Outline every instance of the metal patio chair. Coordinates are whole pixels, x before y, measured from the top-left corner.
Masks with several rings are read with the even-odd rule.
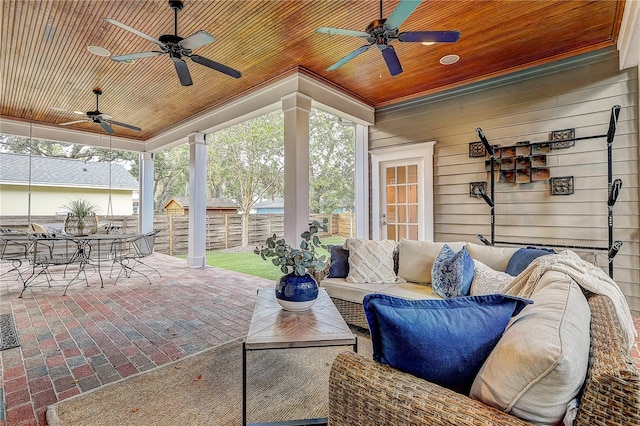
[[[8,263],[12,267],[5,271],[3,266],[0,276],[5,276],[15,271],[17,275],[16,279],[19,279],[24,285],[25,279],[22,274],[24,269],[28,266],[27,262],[29,254],[29,250],[32,245],[32,241],[27,234],[6,229],[0,229],[0,260]]]
[[[19,297],[21,297],[27,288],[37,286],[37,278],[41,276],[45,276],[48,287],[52,287],[52,282],[59,281],[52,275],[59,272],[53,269],[58,266],[63,267],[62,276],[66,283],[63,295],[65,295],[69,286],[84,279],[87,285],[89,285],[85,270],[85,267],[88,262],[89,255],[86,251],[86,247],[80,242],[72,237],[49,234],[30,234],[32,244],[28,252],[28,259],[32,266],[32,271],[31,276],[24,281],[24,285]],[[67,280],[68,267],[72,265],[77,266],[77,271],[72,271],[72,278]]]
[[[124,274],[129,279],[134,272],[144,277],[151,283],[149,276],[155,272],[161,278],[161,274],[157,269],[143,262],[143,259],[153,254],[155,238],[159,230],[154,231],[125,240],[116,242],[113,249],[114,257],[114,266],[116,262],[120,265],[120,270],[114,283],[117,283],[118,279]]]

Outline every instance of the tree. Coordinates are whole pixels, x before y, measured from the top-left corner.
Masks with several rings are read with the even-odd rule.
[[[310,121],[310,211],[316,213],[331,213],[340,208],[351,209],[354,205],[355,194],[354,185],[355,153],[355,131],[353,123],[342,121],[339,117],[316,109],[311,110]]]
[[[154,209],[158,214],[171,197],[186,195],[188,194],[189,169],[189,144],[182,144],[170,150],[154,154]]]
[[[27,155],[30,153],[34,156],[52,157],[76,159],[80,159],[88,161],[107,162],[113,161],[131,166],[131,164],[138,161],[138,153],[99,147],[95,147],[86,145],[63,143],[32,138],[33,139],[0,134],[0,151]]]
[[[282,194],[284,161],[283,122],[283,111],[276,111],[219,131],[208,135],[208,184],[216,193],[236,200],[240,203],[243,219],[242,246],[248,246],[248,234],[249,214],[253,206],[259,201],[267,197]]]

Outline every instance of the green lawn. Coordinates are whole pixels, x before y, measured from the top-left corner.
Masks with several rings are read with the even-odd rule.
[[[207,253],[207,264],[229,270],[248,274],[272,280],[276,280],[283,275],[279,268],[275,267],[271,262],[270,257],[265,261],[258,255],[254,254],[253,251],[243,252],[235,252],[213,251]],[[346,239],[342,237],[332,237],[322,239],[322,243],[326,245],[342,245]],[[328,260],[328,254],[326,250],[320,249],[318,253],[326,255]]]

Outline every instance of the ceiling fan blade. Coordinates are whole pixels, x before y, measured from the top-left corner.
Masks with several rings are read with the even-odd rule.
[[[397,75],[403,72],[403,70],[393,46],[389,46],[384,49],[381,52],[391,76]]]
[[[355,50],[328,68],[327,67],[327,71],[332,71],[339,68],[346,63],[352,59],[368,50],[371,46],[370,44],[361,47]]]
[[[142,129],[138,127],[124,123],[112,120],[104,120],[111,124],[127,128],[132,130],[141,131]]]
[[[242,73],[234,69],[225,65],[209,59],[198,55],[191,55],[190,58],[195,62],[228,75],[235,78],[240,78]]]
[[[186,62],[184,60],[172,58],[175,68],[182,86],[189,86],[193,84]]]
[[[62,126],[63,126],[75,124],[88,122],[90,120],[77,120],[75,121],[68,122],[62,123],[58,124]]]
[[[148,51],[146,52],[142,52],[127,54],[125,55],[113,56],[109,59],[116,61],[126,61],[138,59],[148,57],[154,56],[158,56],[163,54],[163,52],[153,51]]]
[[[394,29],[398,28],[421,3],[421,0],[401,0],[397,7],[394,10],[387,20],[384,25],[388,29]]]
[[[107,18],[103,18],[103,20],[110,23],[123,29],[139,36],[157,45],[162,47],[163,43],[156,39],[146,34],[117,21],[113,19]]]
[[[419,31],[417,32],[406,32],[400,33],[397,37],[399,41],[404,42],[457,42],[460,36],[460,31]]]
[[[115,132],[106,121],[100,121],[100,125],[106,133],[110,134],[114,134]]]
[[[177,44],[185,49],[194,50],[200,47],[215,41],[214,37],[205,31],[201,30],[184,39]]]
[[[365,38],[369,36],[369,34],[363,31],[359,31],[346,29],[326,27],[320,27],[315,30],[315,32],[320,33],[331,35],[343,35],[348,36],[363,37]]]

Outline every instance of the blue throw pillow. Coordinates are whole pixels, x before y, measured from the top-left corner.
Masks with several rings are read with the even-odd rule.
[[[473,278],[474,274],[475,264],[464,246],[457,254],[446,243],[434,262],[432,269],[432,280],[431,284],[434,292],[444,298],[463,296],[468,296]]]
[[[529,264],[536,258],[541,256],[555,253],[554,249],[548,249],[532,247],[518,249],[512,256],[509,261],[505,271],[508,275],[517,276],[526,269]]]
[[[330,256],[330,264],[328,278],[347,278],[349,271],[349,265],[348,261],[349,251],[342,246],[332,245],[327,246]]]
[[[495,294],[444,299],[410,300],[379,294],[365,295],[363,305],[371,334],[374,360],[464,394],[468,395],[472,384],[481,367],[501,337],[511,317],[518,314],[531,300],[499,294]]]

